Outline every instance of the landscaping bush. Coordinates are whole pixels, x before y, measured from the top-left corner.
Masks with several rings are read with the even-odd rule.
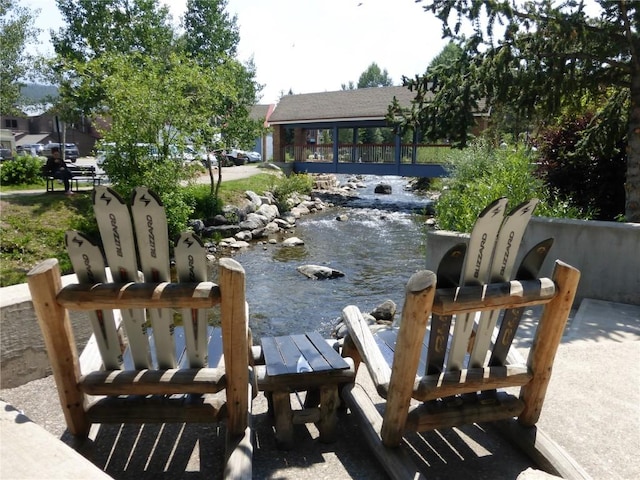
[[[269,189],[276,199],[279,208],[284,208],[287,199],[294,193],[299,193],[304,195],[308,195],[311,193],[313,186],[313,179],[310,175],[304,174],[296,174],[294,173],[288,176],[273,177],[272,184]]]
[[[462,151],[452,151],[448,161],[450,177],[442,180],[443,190],[435,206],[437,222],[442,229],[464,232],[470,232],[479,213],[492,201],[503,196],[508,198],[510,209],[524,201],[535,197],[541,201],[534,213],[539,216],[566,218],[590,218],[589,212],[570,206],[568,201],[557,198],[555,194],[547,189],[543,181],[535,176],[535,154],[522,148],[509,147],[496,149],[479,141]]]
[[[42,184],[45,183],[41,175],[44,162],[41,157],[28,156],[18,156],[13,160],[3,162],[0,166],[0,182],[4,185]]]
[[[550,188],[556,190],[562,198],[579,208],[593,210],[595,220],[613,220],[624,214],[625,204],[626,146],[625,139],[612,134],[601,137],[587,135],[595,118],[591,113],[577,118],[566,118],[557,126],[549,127],[540,133],[536,141],[540,151],[537,173]]]

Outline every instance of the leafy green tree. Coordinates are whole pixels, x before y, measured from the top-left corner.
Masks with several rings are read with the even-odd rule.
[[[0,0],[0,77],[1,81],[0,96],[0,115],[9,115],[16,112],[15,108],[20,98],[20,89],[24,80],[32,70],[31,66],[32,56],[26,53],[25,46],[37,37],[38,29],[32,27],[35,13],[25,7],[18,6],[11,0]]]
[[[88,61],[107,53],[138,53],[161,56],[169,52],[172,48],[174,33],[170,21],[169,10],[157,0],[55,0],[66,25],[57,31],[52,31],[52,41],[56,55],[66,60]]]
[[[357,88],[381,87],[392,86],[393,82],[386,69],[382,70],[380,68],[375,62],[372,62],[370,66],[361,74],[357,83]]]
[[[183,21],[185,32],[183,39],[185,43],[184,47],[186,51],[211,65],[216,65],[236,56],[237,46],[240,39],[236,16],[230,16],[226,9],[228,0],[188,0],[186,11]]]
[[[416,92],[416,101],[412,108],[404,111],[396,102],[390,109],[390,114],[402,114],[405,118],[401,127],[421,128],[431,138],[450,138],[459,145],[465,145],[475,123],[472,114],[485,99],[489,105],[499,107],[507,105],[519,116],[534,120],[557,117],[562,113],[582,111],[586,99],[600,102],[600,107],[586,131],[587,136],[579,146],[588,146],[590,137],[608,138],[614,144],[620,140],[618,129],[621,119],[624,124],[627,144],[626,193],[626,221],[640,222],[640,85],[640,38],[637,33],[640,20],[640,3],[630,0],[594,0],[588,5],[600,8],[596,16],[588,14],[585,2],[522,1],[498,0],[487,2],[464,0],[428,0],[424,8],[442,21],[443,35],[459,44],[463,53],[455,64],[438,66],[413,79],[404,78],[403,82]]]

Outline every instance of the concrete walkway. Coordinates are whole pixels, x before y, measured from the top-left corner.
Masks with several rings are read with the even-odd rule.
[[[636,455],[640,442],[640,378],[637,372],[640,365],[640,307],[585,299],[570,322],[557,356],[539,427],[569,453],[593,479],[615,480],[640,478],[640,456]],[[189,479],[220,478],[223,458],[224,430],[198,425],[94,427],[93,440],[80,450],[95,464],[115,479]],[[276,447],[264,397],[261,393],[254,402],[256,445],[254,456],[254,479],[386,479],[382,468],[368,450],[352,417],[346,412],[341,415],[338,441],[332,444],[320,444],[314,426],[296,426],[296,447],[291,451],[280,451]],[[17,408],[38,425],[36,448],[21,447],[23,455],[15,456],[16,438],[33,435],[33,426],[6,405],[1,413],[0,446],[0,479],[41,478],[42,464],[50,469],[53,478],[93,478],[85,475],[67,476],[63,470],[58,476],[53,475],[60,463],[50,461],[50,453],[62,446],[50,434],[72,444],[65,428],[52,376],[12,389],[0,390],[0,398]],[[407,436],[407,445],[427,478],[514,479],[534,465],[517,450],[490,429],[470,426],[464,428]],[[540,312],[532,309],[527,312],[527,320],[522,326],[523,339],[517,346],[524,355],[531,342],[526,334]],[[78,468],[93,468],[88,462],[80,461]]]

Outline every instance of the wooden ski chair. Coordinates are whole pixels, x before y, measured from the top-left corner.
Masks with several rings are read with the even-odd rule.
[[[364,362],[379,396],[386,400],[383,404],[376,403],[358,381],[345,387],[342,392],[344,400],[363,425],[368,442],[392,478],[415,478],[416,467],[400,446],[404,432],[420,432],[489,421],[508,434],[544,471],[567,478],[582,478],[583,471],[535,426],[540,415],[554,360],[573,302],[579,278],[579,271],[557,260],[552,278],[496,283],[480,286],[436,289],[436,274],[429,271],[416,272],[407,283],[400,328],[386,328],[374,334],[356,306],[346,306],[342,315],[349,331],[343,346],[343,355],[352,357],[357,364]],[[518,354],[520,362],[487,362],[481,367],[446,370],[445,353],[450,348],[453,336],[448,327],[444,330],[430,328],[430,316],[439,318],[496,309],[516,309],[544,303],[544,308],[526,364]],[[519,397],[503,390],[508,387],[520,387]]]
[[[188,283],[132,283],[72,284],[63,288],[57,259],[47,259],[34,268],[28,275],[28,282],[37,316],[44,338],[68,429],[76,437],[87,437],[91,423],[204,423],[226,420],[226,450],[225,479],[250,479],[252,475],[252,442],[249,421],[252,393],[249,359],[251,343],[245,295],[245,272],[239,263],[231,259],[220,259],[219,285],[210,282]],[[99,311],[113,309],[152,309],[161,308],[210,309],[216,306],[220,307],[221,333],[216,328],[209,344],[209,366],[204,368],[140,369],[124,369],[105,370],[94,342],[92,351],[84,353],[80,362],[67,310]]]

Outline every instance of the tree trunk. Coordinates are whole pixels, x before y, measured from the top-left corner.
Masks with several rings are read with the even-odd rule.
[[[631,222],[640,223],[640,68],[635,58],[631,63],[632,70],[630,96],[630,108],[628,130],[627,165],[625,188],[626,195],[625,204],[625,214],[627,222]]]

